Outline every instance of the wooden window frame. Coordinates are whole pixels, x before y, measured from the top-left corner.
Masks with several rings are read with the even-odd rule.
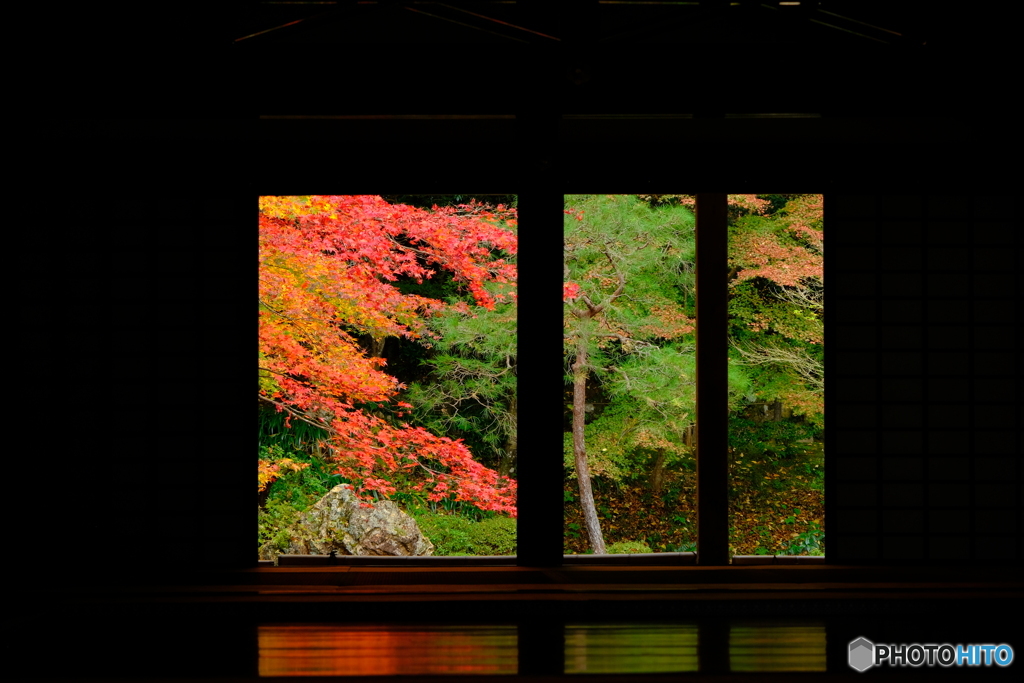
[[[560,459],[519,459],[519,513],[516,555],[496,557],[380,557],[285,555],[278,559],[281,566],[332,566],[374,565],[401,566],[500,566],[551,567],[581,564],[627,565],[631,566],[686,565],[717,566],[761,564],[824,564],[825,556],[784,558],[729,556],[728,463],[727,459],[728,425],[727,339],[728,295],[722,276],[724,269],[696,268],[698,333],[697,338],[697,401],[696,420],[698,437],[697,464],[697,553],[658,553],[631,555],[569,556],[564,553],[564,508]],[[728,244],[727,217],[727,193],[696,193],[696,258],[698,263],[726,263]],[[560,358],[553,354],[553,364],[520,378],[520,390],[537,393],[545,391],[544,377],[561,377]],[[562,195],[525,193],[528,215],[537,212],[559,217]],[[561,318],[561,301],[556,308],[545,305],[539,322],[533,313],[529,317],[545,328]],[[524,453],[545,453],[544,443],[530,444],[522,433],[519,440]],[[545,402],[532,402],[538,410],[557,408]],[[562,270],[545,262],[546,269],[559,276]],[[544,285],[558,284],[550,276],[542,281]],[[273,566],[271,561],[259,561],[259,566]],[[562,524],[552,525],[550,519],[563,520]]]

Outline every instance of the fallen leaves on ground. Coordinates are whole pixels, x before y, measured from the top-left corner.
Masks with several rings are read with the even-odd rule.
[[[782,466],[758,476],[750,471],[731,478],[730,505],[730,544],[734,555],[804,554],[789,547],[803,535],[824,528],[824,494],[820,482],[801,469]],[[647,542],[653,552],[667,552],[691,547],[696,540],[697,524],[696,472],[682,471],[668,475],[660,496],[656,495],[643,483],[616,484],[594,479],[594,496],[606,546],[624,540]],[[565,553],[582,555],[589,549],[576,480],[566,481],[564,489],[573,500],[565,504]]]

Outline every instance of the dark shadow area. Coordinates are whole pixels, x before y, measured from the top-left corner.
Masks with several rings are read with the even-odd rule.
[[[584,3],[564,46],[419,48],[396,67],[394,53],[365,46],[255,51],[233,62],[198,62],[217,89],[85,67],[90,50],[70,51],[74,80],[108,91],[61,96],[87,115],[44,120],[46,179],[24,249],[14,249],[19,283],[34,298],[13,317],[25,353],[14,358],[17,400],[28,394],[8,443],[35,436],[25,451],[11,447],[4,493],[9,515],[5,679],[255,680],[260,674],[260,627],[339,624],[393,637],[395,623],[423,634],[418,648],[436,654],[435,638],[487,638],[523,680],[553,680],[582,661],[659,661],[658,647],[694,656],[667,664],[712,680],[737,680],[746,662],[762,671],[785,655],[752,655],[751,638],[815,662],[825,628],[825,671],[750,674],[780,680],[853,680],[847,648],[858,637],[877,643],[1023,644],[1004,619],[1022,608],[1021,337],[1020,194],[1011,159],[1020,128],[1009,105],[1012,61],[999,53],[1008,22],[976,8],[936,14],[936,45],[846,43],[821,50],[727,41],[652,47],[643,35],[617,50],[586,42],[606,4]],[[256,199],[261,193],[442,194],[459,191],[517,194],[520,204],[520,336],[534,346],[520,360],[519,498],[517,567],[421,567],[258,568],[252,550],[251,463]],[[549,348],[563,324],[559,287],[562,196],[574,192],[675,192],[822,192],[829,223],[826,389],[826,507],[828,556],[816,566],[563,567],[562,363]],[[454,112],[511,113],[510,120],[259,120],[259,115]],[[888,680],[1010,678],[1013,667],[879,669],[868,674]],[[812,112],[817,118],[727,117],[742,112]],[[587,674],[597,680],[637,680],[641,673]],[[121,69],[142,63],[134,51],[115,55]],[[726,411],[701,427],[726,432]],[[178,115],[142,119],[164,102]],[[635,640],[658,645],[654,653],[631,654]],[[648,673],[649,680],[679,680],[676,673]],[[454,675],[430,673],[419,680],[451,681]],[[160,91],[155,105],[136,87]]]

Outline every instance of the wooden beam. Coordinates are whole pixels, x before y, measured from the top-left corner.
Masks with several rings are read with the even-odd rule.
[[[727,461],[727,282],[727,194],[707,193],[696,195],[697,217],[696,238],[697,260],[697,430],[698,528],[697,561],[699,565],[725,565],[729,564]]]

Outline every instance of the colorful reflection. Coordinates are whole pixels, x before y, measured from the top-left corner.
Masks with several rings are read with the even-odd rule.
[[[729,656],[730,670],[736,672],[810,671],[826,671],[826,633],[824,624],[783,624],[772,622],[762,623],[733,624],[730,629]]]
[[[301,624],[260,626],[259,631],[259,672],[261,676],[310,676],[475,675],[516,675],[520,657],[529,657],[529,653],[520,653],[516,625],[361,625]],[[723,628],[715,626],[702,633],[700,623],[569,624],[564,627],[564,674],[640,674],[698,672],[724,664],[718,653],[727,654],[728,669],[735,672],[826,671],[826,635],[824,623],[765,621],[738,621]]]
[[[456,674],[514,674],[518,671],[516,626],[380,625],[349,625],[309,624],[261,626],[258,631],[260,676],[338,676]]]
[[[699,670],[698,649],[698,627],[696,623],[680,624],[568,625],[565,631],[565,674],[690,672]]]

